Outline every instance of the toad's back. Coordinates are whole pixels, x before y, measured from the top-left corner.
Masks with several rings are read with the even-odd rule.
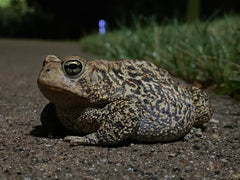
[[[105,80],[107,80],[112,88],[116,82],[115,94],[121,94],[123,99],[134,100],[138,104],[142,106],[142,119],[138,130],[136,134],[132,139],[141,141],[154,142],[157,140],[166,141],[172,140],[181,137],[189,131],[193,125],[199,126],[209,120],[211,113],[209,107],[209,100],[207,94],[199,89],[194,87],[188,88],[179,85],[167,71],[159,68],[149,62],[134,60],[124,60],[119,62],[119,64],[114,63],[115,69],[114,67],[107,72],[112,76],[103,75]],[[110,78],[114,75],[116,78]],[[111,80],[115,79],[115,81]]]

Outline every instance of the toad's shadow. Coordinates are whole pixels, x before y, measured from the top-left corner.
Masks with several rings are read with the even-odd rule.
[[[56,139],[61,138],[63,138],[69,135],[74,135],[73,133],[69,131],[64,128],[62,128],[62,127],[49,130],[49,129],[44,127],[40,125],[33,127],[33,130],[31,130],[30,135],[37,137],[43,137]]]
[[[40,119],[42,125],[35,126],[33,130],[29,134],[38,137],[59,138],[62,138],[68,135],[73,135],[73,133],[68,130],[62,125],[57,117],[55,111],[56,113],[55,105],[51,103],[48,103],[44,108],[41,114]]]
[[[49,131],[49,129],[42,127],[44,126],[39,125],[37,126],[33,127],[35,128],[30,132],[30,135],[37,137],[41,137],[53,139],[58,139],[63,138],[70,135],[71,136],[77,135],[73,133],[68,130],[67,130],[63,127]],[[109,145],[110,144],[102,145],[100,146],[104,147],[109,147],[116,148],[125,146],[129,146],[132,142],[128,139],[129,140],[126,140],[117,144]],[[138,143],[136,144],[140,144],[142,143]],[[91,146],[90,144],[89,146]],[[93,145],[94,147],[94,144]]]

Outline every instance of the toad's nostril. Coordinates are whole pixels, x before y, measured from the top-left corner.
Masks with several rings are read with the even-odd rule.
[[[50,69],[46,69],[46,72],[50,72]]]

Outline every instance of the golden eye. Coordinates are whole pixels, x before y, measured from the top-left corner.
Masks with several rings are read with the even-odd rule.
[[[81,61],[80,60],[72,59],[70,60],[66,60],[68,61],[64,62],[63,67],[64,70],[67,75],[72,76],[80,75],[83,70],[83,65]]]

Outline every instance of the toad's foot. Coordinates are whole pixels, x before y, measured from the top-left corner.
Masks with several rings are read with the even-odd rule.
[[[72,146],[83,145],[98,145],[99,143],[97,136],[96,138],[96,133],[92,133],[94,134],[90,134],[86,136],[81,137],[79,136],[68,136],[63,139],[66,142],[70,142],[71,147]]]
[[[188,134],[185,135],[183,139],[186,141],[187,141],[191,139],[195,136],[202,138],[203,137],[202,130],[201,128],[197,128],[193,127]]]

